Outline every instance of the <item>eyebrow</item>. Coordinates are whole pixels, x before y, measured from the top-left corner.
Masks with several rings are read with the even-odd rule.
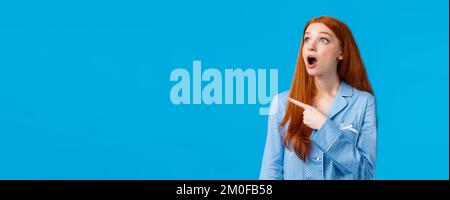
[[[318,32],[321,33],[326,34],[330,36],[331,38],[332,36],[330,33],[322,31],[323,32]],[[310,34],[310,32],[305,32],[305,36],[307,34]]]

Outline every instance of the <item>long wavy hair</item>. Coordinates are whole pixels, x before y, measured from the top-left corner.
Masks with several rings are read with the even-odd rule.
[[[361,57],[357,45],[349,28],[342,22],[334,18],[327,16],[323,16],[311,19],[304,27],[303,37],[309,25],[316,23],[322,23],[333,31],[339,41],[343,55],[343,59],[338,62],[337,71],[339,78],[357,89],[373,94],[372,88],[369,82],[367,74]],[[313,130],[303,123],[303,116],[302,114],[304,110],[300,107],[295,105],[288,101],[285,115],[279,128],[281,128],[288,124],[285,136],[282,143],[291,150],[295,152],[299,158],[305,161],[310,151],[311,145],[310,136]],[[307,104],[312,105],[314,96],[316,95],[316,90],[314,82],[314,77],[307,74],[305,63],[302,55],[302,51],[304,46],[302,38],[301,46],[299,52],[295,71],[289,95],[290,98],[296,99]]]

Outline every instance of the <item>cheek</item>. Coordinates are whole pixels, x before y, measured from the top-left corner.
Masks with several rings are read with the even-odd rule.
[[[307,52],[306,48],[303,48],[302,51],[302,57],[305,61],[306,59],[305,60]]]
[[[339,55],[339,50],[336,48],[326,48],[322,49],[321,53],[321,57],[327,62],[332,62],[336,61]]]

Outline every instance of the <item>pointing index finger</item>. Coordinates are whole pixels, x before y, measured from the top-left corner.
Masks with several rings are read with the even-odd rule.
[[[310,108],[310,106],[299,101],[292,98],[288,97],[288,100],[292,103],[303,108],[304,110],[305,108],[305,110]]]

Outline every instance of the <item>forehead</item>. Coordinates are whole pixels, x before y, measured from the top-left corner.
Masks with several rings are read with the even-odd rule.
[[[322,32],[330,34],[332,36],[334,36],[334,32],[325,25],[321,23],[313,23],[308,26],[305,32],[305,34],[318,34]]]

